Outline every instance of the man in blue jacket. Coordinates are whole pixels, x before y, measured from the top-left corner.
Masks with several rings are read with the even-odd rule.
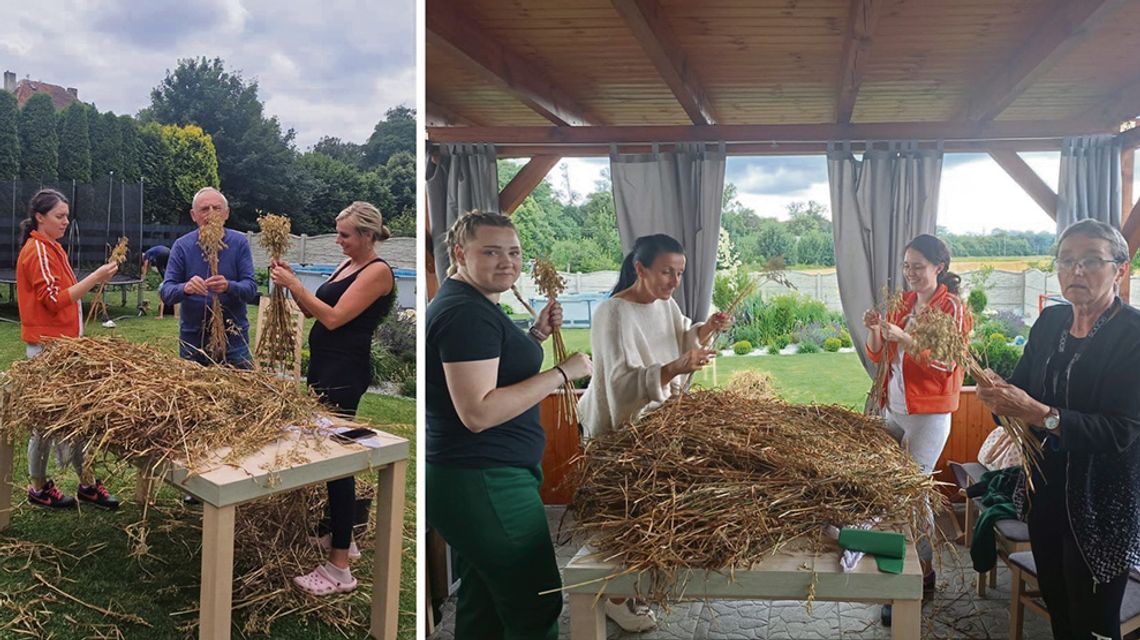
[[[164,305],[182,304],[180,319],[180,355],[204,365],[211,364],[203,349],[206,339],[204,329],[207,325],[207,309],[214,295],[220,299],[227,335],[228,345],[224,363],[241,368],[251,368],[252,362],[249,347],[249,327],[245,305],[257,301],[258,293],[250,247],[245,235],[227,228],[224,234],[225,247],[218,255],[218,275],[212,276],[198,241],[199,231],[195,230],[177,239],[171,249],[160,296]],[[192,201],[191,216],[200,229],[212,213],[220,214],[224,222],[229,216],[228,203],[221,192],[210,186],[197,191]]]

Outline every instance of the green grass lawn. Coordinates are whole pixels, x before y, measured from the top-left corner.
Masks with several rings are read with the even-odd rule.
[[[722,356],[717,358],[715,366],[715,382],[712,364],[694,376],[693,384],[707,387],[722,386],[738,371],[751,370],[768,372],[774,379],[777,390],[783,398],[791,402],[806,403],[839,404],[861,410],[871,382],[864,370],[857,355],[853,353],[822,353],[785,356]],[[564,329],[563,335],[567,348],[571,351],[590,351],[589,329]],[[543,369],[554,365],[551,340],[546,340],[543,345],[546,356]]]
[[[151,555],[138,559],[130,555],[124,527],[142,520],[141,506],[126,498],[133,497],[134,467],[111,460],[100,463],[96,471],[125,503],[117,513],[86,508],[79,512],[50,512],[21,504],[27,473],[25,444],[17,442],[13,476],[15,509],[11,528],[0,535],[0,638],[28,637],[17,633],[20,610],[48,609],[35,616],[44,623],[37,636],[64,640],[108,636],[107,618],[48,590],[35,576],[39,575],[61,589],[93,605],[143,617],[153,628],[126,623],[118,623],[125,638],[184,638],[176,629],[188,616],[172,616],[172,612],[196,609],[200,579],[200,509],[183,507],[178,493],[165,486],[149,516]],[[363,398],[358,417],[411,441],[411,455],[406,476],[400,604],[399,638],[409,640],[415,636],[416,591],[415,586],[415,400],[368,394]],[[90,335],[113,333],[134,341],[146,341],[172,352],[177,352],[177,321],[169,318],[162,320],[151,317],[122,319],[115,330],[90,324]],[[294,613],[274,624],[271,638],[316,639],[346,637],[333,628]],[[0,370],[6,370],[12,361],[25,357],[17,323],[0,322]],[[52,462],[52,473],[66,493],[73,495],[77,482],[73,471],[58,471]],[[368,574],[372,562],[366,549],[364,558],[355,565],[357,574]],[[0,304],[0,318],[16,318],[14,306]],[[356,607],[353,616],[367,626],[368,608]],[[234,638],[239,638],[243,615],[235,612]],[[111,308],[111,316],[134,315],[134,309]],[[251,325],[255,324],[255,309],[251,308]],[[112,295],[108,301],[116,304],[119,295]],[[53,548],[69,554],[61,557]]]

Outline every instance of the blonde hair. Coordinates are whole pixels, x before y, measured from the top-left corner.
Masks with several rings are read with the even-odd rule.
[[[379,210],[373,205],[367,202],[355,201],[337,215],[336,221],[340,222],[355,215],[356,229],[360,234],[371,233],[374,242],[383,242],[391,236],[389,229],[383,224],[383,217]]]
[[[449,254],[450,263],[447,275],[450,276],[456,274],[458,267],[455,258],[455,248],[465,243],[475,239],[478,228],[485,226],[517,230],[510,217],[497,213],[485,213],[475,209],[460,216],[447,232],[445,237],[445,241]]]

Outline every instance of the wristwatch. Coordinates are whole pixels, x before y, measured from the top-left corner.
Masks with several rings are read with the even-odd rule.
[[[1050,408],[1050,410],[1043,422],[1043,427],[1049,431],[1055,431],[1059,426],[1060,416],[1058,410],[1055,408]]]

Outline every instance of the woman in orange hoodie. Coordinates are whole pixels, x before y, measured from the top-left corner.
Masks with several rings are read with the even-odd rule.
[[[957,409],[963,378],[962,368],[927,359],[909,352],[914,343],[910,333],[918,315],[929,310],[953,316],[965,341],[972,327],[972,318],[957,295],[960,278],[949,270],[950,256],[947,246],[935,236],[924,234],[914,238],[906,247],[902,268],[909,290],[903,293],[901,303],[884,320],[876,309],[865,312],[864,322],[869,331],[866,350],[871,360],[877,363],[885,356],[889,365],[881,403],[888,431],[922,468],[925,473],[932,473],[950,433],[951,413]],[[929,591],[934,590],[935,576],[932,567],[932,550],[927,539],[919,543],[919,554],[925,574],[924,587]]]
[[[59,243],[69,224],[69,202],[60,192],[50,189],[42,189],[30,201],[28,216],[21,224],[22,248],[17,261],[17,290],[22,339],[27,344],[26,353],[29,358],[37,356],[43,349],[43,338],[80,336],[82,329],[81,298],[98,284],[111,280],[119,267],[113,261],[100,267],[82,280],[78,280],[70,266],[66,252]],[[48,459],[52,443],[38,431],[33,431],[28,448],[28,459],[31,484],[28,488],[28,499],[31,504],[51,508],[75,507],[75,500],[63,494],[47,476]],[[84,446],[74,445],[72,449],[72,464],[80,476],[79,499],[87,504],[112,509],[117,508],[119,503],[91,473],[83,468]]]

